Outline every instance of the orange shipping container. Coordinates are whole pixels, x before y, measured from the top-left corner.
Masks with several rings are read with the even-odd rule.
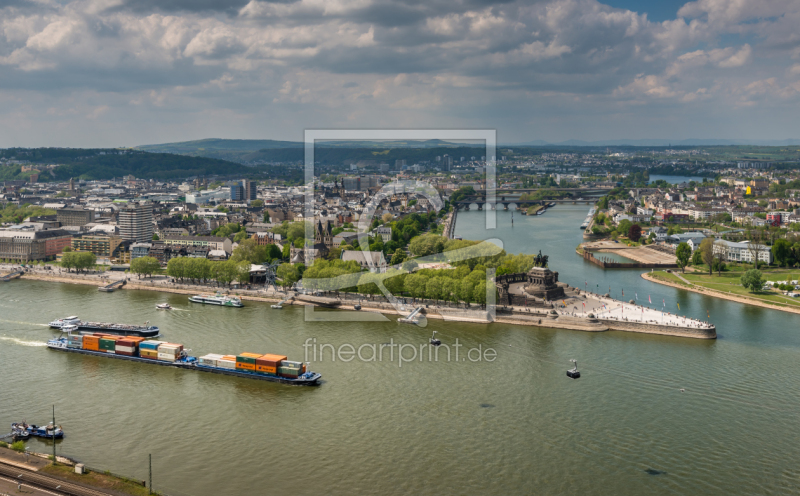
[[[261,356],[256,359],[256,365],[260,365],[264,366],[277,368],[282,360],[286,360],[287,358],[286,356],[271,354],[266,354]]]
[[[99,351],[99,337],[93,336],[84,336],[82,343],[83,349],[94,351]]]
[[[255,365],[253,364],[249,364],[241,362],[236,362],[236,368],[239,369],[254,371],[255,369]]]
[[[250,352],[245,352],[238,355],[241,356],[251,358],[258,358],[262,356],[261,354],[249,353]]]
[[[258,365],[257,363],[256,367],[256,371],[265,373],[276,374],[277,372],[277,368],[264,365]]]
[[[236,356],[234,355],[223,355],[222,359],[224,360],[233,361],[235,362],[236,360]]]

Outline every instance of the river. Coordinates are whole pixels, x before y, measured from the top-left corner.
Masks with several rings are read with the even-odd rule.
[[[499,324],[483,325],[430,320],[426,329],[390,322],[305,322],[302,308],[270,309],[269,304],[249,303],[241,309],[189,305],[185,296],[126,290],[105,294],[92,287],[21,280],[0,284],[0,361],[6,379],[0,395],[0,421],[47,422],[53,405],[68,436],[57,448],[94,466],[147,479],[147,456],[152,452],[154,488],[172,494],[205,495],[257,493],[328,494],[754,494],[794,494],[800,473],[796,463],[800,403],[797,316],[705,297],[643,281],[636,270],[604,271],[575,255],[587,206],[559,205],[541,216],[527,217],[500,211],[496,230],[483,230],[484,211],[459,212],[455,233],[467,239],[500,238],[508,252],[544,252],[563,282],[612,292],[613,296],[666,302],[668,310],[704,319],[708,310],[720,333],[716,342],[620,332],[590,333]],[[168,341],[183,343],[196,354],[252,351],[287,354],[291,359],[303,359],[303,342],[340,344],[423,343],[435,329],[445,344],[496,349],[496,361],[417,361],[410,363],[325,360],[311,364],[326,381],[318,388],[303,388],[56,352],[41,346],[52,333],[43,323],[72,313],[84,318],[136,323],[148,320],[161,327]],[[573,357],[584,375],[574,382],[564,375]],[[153,306],[168,300],[177,310],[159,313]],[[30,441],[33,449],[49,450],[42,441]]]

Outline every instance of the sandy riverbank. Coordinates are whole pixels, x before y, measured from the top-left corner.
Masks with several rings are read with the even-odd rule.
[[[733,295],[695,285],[690,286],[673,282],[660,280],[651,276],[649,272],[641,274],[642,278],[652,282],[709,296],[749,305],[755,306],[787,312],[800,314],[800,308],[784,307],[770,304],[762,301],[736,295]]]

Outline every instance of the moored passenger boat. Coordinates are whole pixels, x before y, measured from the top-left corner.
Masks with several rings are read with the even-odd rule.
[[[231,307],[242,307],[244,306],[239,298],[220,294],[218,291],[215,295],[207,294],[196,295],[189,297],[189,301],[197,303],[207,304]]]

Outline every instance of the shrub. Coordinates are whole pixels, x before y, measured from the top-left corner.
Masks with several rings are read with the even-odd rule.
[[[11,449],[18,452],[24,452],[25,450],[25,442],[23,441],[16,441],[11,444]]]

